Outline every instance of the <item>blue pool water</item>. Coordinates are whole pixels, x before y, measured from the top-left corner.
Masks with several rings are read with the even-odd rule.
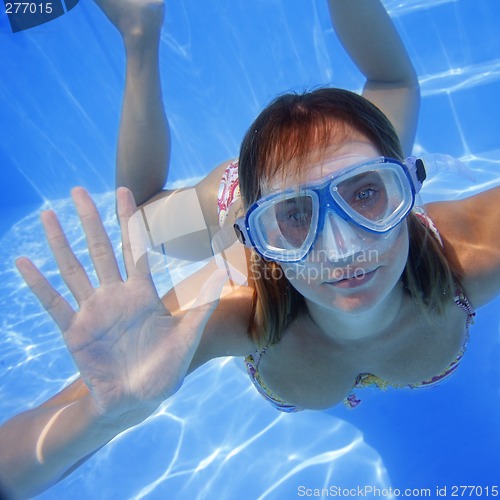
[[[363,405],[351,412],[341,406],[327,411],[282,416],[257,395],[236,359],[216,360],[193,374],[174,398],[144,424],[123,434],[75,473],[40,498],[107,499],[149,498],[285,499],[297,497],[302,488],[345,487],[430,488],[434,497],[437,486],[474,485],[485,487],[499,484],[500,438],[500,300],[478,311],[470,346],[458,373],[437,388],[411,391],[362,392]],[[87,266],[84,243],[68,198],[69,188],[80,183],[93,192],[117,247],[119,234],[114,220],[113,167],[124,66],[120,40],[91,2],[82,0],[72,11],[52,22],[14,35],[9,32],[5,14],[0,13],[0,166],[4,181],[0,186],[0,274],[1,280],[0,421],[41,402],[75,378],[75,368],[54,326],[28,292],[11,264],[16,255],[29,254],[63,291],[43,238],[38,216],[41,206],[57,208],[71,241]],[[238,145],[247,125],[270,99],[282,91],[330,84],[359,91],[363,81],[331,32],[324,0],[212,1],[169,2],[162,40],[161,60],[165,101],[171,123],[173,143],[170,183],[188,183],[238,152]],[[500,183],[500,36],[498,30],[500,3],[489,0],[386,0],[418,70],[424,97],[415,152],[447,152],[462,160],[473,171],[476,182],[451,174],[433,178],[425,188],[424,201],[464,197]],[[163,289],[162,276],[157,276],[159,289]]]

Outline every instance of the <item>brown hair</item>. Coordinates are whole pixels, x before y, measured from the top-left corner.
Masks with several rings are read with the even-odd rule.
[[[283,94],[263,110],[248,130],[242,142],[239,161],[239,182],[245,210],[262,196],[262,185],[284,173],[292,164],[298,179],[304,178],[307,171],[306,161],[312,150],[324,150],[334,142],[340,145],[356,130],[370,140],[383,156],[403,160],[401,144],[391,123],[379,109],[360,95],[342,89],[322,88],[312,92]],[[442,312],[452,293],[457,277],[443,253],[443,249],[422,219],[411,212],[407,218],[410,244],[410,250],[402,280],[407,290],[425,312]],[[291,286],[278,264],[267,260],[252,252],[251,268],[255,283],[252,321],[249,328],[250,335],[259,346],[277,343],[287,327],[304,305],[303,297]]]

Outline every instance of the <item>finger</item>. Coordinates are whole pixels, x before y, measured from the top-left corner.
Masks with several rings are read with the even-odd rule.
[[[47,240],[58,265],[62,278],[68,287],[79,304],[93,293],[93,287],[83,267],[74,254],[61,227],[56,215],[53,211],[44,211],[41,216]]]
[[[104,227],[98,211],[92,199],[87,191],[82,188],[76,188],[72,190],[72,196],[86,236],[88,249],[98,278],[101,285],[105,285],[114,282],[121,281],[121,276],[111,243]]]
[[[43,275],[29,259],[23,257],[16,260],[15,264],[23,278],[28,286],[38,299],[44,308],[52,317],[62,332],[66,331],[70,326],[75,313],[71,306],[68,303],[50,284]]]
[[[117,191],[117,208],[122,234],[122,244],[125,267],[129,278],[138,277],[148,277],[151,279],[147,252],[149,240],[146,227],[140,210],[138,210],[132,193],[127,188],[119,188]]]

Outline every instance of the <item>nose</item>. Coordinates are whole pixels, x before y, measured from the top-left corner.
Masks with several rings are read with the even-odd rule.
[[[329,210],[325,215],[325,219],[321,235],[322,239],[323,249],[326,253],[328,260],[333,261],[345,260],[362,251],[364,247],[364,242],[360,235],[351,224]]]

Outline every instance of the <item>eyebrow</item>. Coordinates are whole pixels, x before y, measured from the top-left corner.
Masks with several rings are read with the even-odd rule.
[[[373,171],[368,171],[359,174],[347,179],[341,182],[343,183],[341,184],[349,186],[356,183],[360,181],[362,182],[366,176],[367,177],[372,176],[379,179],[381,178],[379,174],[377,172]]]

